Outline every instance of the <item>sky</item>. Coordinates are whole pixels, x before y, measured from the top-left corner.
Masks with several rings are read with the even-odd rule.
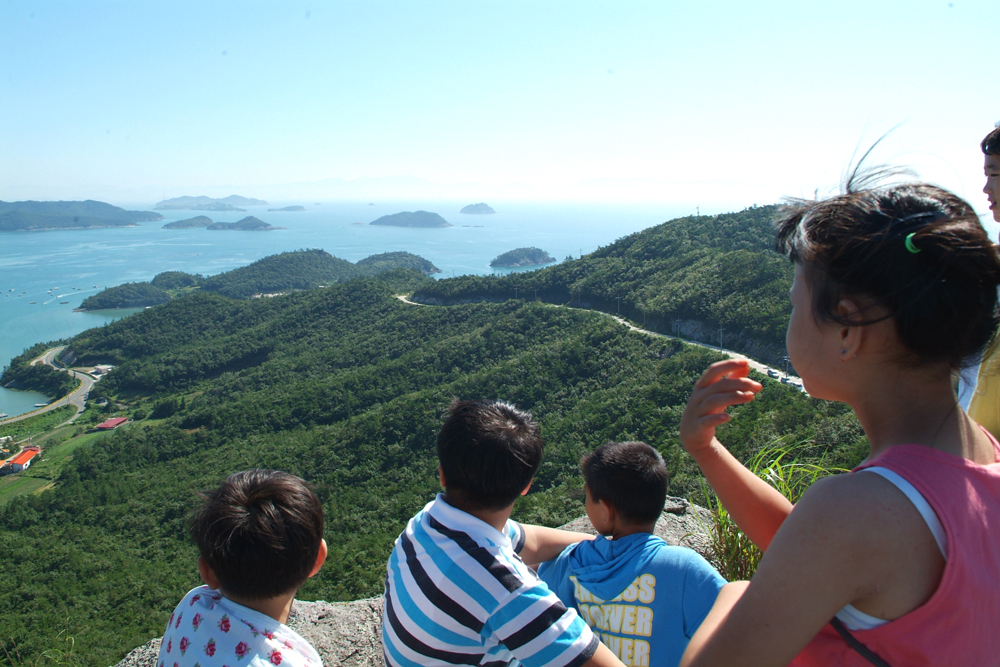
[[[181,195],[243,195],[279,201],[392,199],[592,201],[689,205],[708,213],[834,192],[853,156],[886,134],[875,159],[913,167],[922,178],[952,189],[986,213],[980,140],[1000,119],[996,1],[695,2],[691,0],[386,2],[210,1],[124,2],[0,0],[0,200],[99,198],[111,202],[150,202]]]

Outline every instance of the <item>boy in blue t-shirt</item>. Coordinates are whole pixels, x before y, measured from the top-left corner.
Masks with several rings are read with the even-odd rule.
[[[593,527],[604,537],[569,546],[555,560],[540,564],[538,574],[568,607],[575,607],[600,638],[624,664],[648,667],[677,667],[689,641],[714,604],[719,590],[726,582],[702,556],[688,548],[671,546],[652,533],[665,504],[668,474],[662,458],[656,450],[642,442],[609,442],[583,458],[581,465],[586,484],[586,510]]]

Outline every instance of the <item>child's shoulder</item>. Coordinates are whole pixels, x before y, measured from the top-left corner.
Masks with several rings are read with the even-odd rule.
[[[281,664],[290,667],[321,667],[322,661],[312,646],[294,631],[277,620],[227,599],[219,591],[203,586],[191,590],[181,601],[171,615],[161,644],[159,664],[176,664],[180,667],[197,664],[206,667],[250,660],[252,666],[255,658],[263,664]]]

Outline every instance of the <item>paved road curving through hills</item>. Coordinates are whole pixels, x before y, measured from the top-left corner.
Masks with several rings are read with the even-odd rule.
[[[776,373],[775,378],[786,383],[797,382],[801,388],[801,379],[795,376],[783,373],[767,365],[734,351],[703,343],[640,328],[632,324],[623,318],[603,311],[592,310],[592,311],[611,318],[617,321],[635,332],[654,337],[680,340],[688,344],[695,345],[723,353],[735,359],[746,360],[751,368],[763,374],[768,374],[768,370]],[[409,305],[418,306],[429,306],[429,304],[424,304],[411,301],[406,295],[396,295],[397,299]],[[541,302],[553,307],[564,307],[553,304]]]
[[[81,382],[80,386],[70,394],[42,408],[24,414],[9,418],[0,421],[0,425],[16,422],[31,417],[37,416],[64,406],[71,405],[76,408],[76,414],[69,420],[61,425],[71,422],[84,411],[88,393],[95,382],[93,377],[85,373],[70,369],[61,368],[55,365],[54,359],[66,346],[48,349],[44,354],[30,362],[31,365],[43,363],[57,369],[68,373]]]

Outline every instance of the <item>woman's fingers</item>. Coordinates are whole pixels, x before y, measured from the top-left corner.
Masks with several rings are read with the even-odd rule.
[[[695,385],[695,389],[704,388],[725,377],[734,377],[732,378],[746,377],[749,372],[749,365],[746,360],[731,359],[713,363],[704,373]]]

